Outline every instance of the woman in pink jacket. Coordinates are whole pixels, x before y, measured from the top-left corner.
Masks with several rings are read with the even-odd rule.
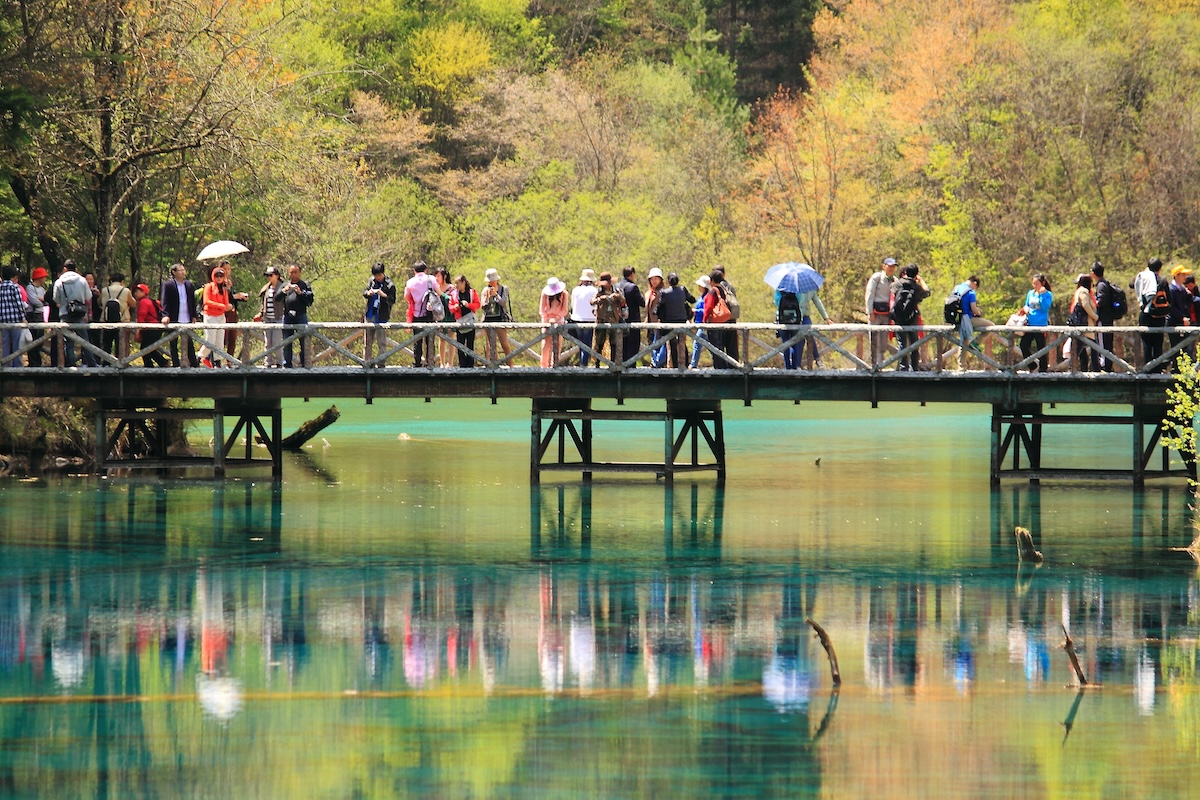
[[[548,326],[564,324],[568,316],[569,298],[566,292],[566,284],[556,277],[551,277],[542,291],[539,308],[541,321]],[[546,368],[558,366],[561,348],[561,337],[557,334],[543,337],[541,355],[541,367]]]

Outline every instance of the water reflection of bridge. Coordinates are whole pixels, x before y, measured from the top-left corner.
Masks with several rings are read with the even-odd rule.
[[[360,558],[307,553],[282,532],[284,493],[270,483],[156,486],[115,482],[94,494],[64,492],[54,519],[8,514],[0,517],[0,692],[7,700],[0,749],[19,761],[30,749],[21,743],[52,730],[111,767],[104,779],[146,794],[162,794],[189,750],[160,744],[225,734],[205,721],[251,714],[257,743],[252,770],[291,747],[298,731],[343,734],[328,749],[370,753],[370,743],[351,738],[358,727],[381,736],[381,719],[396,715],[409,753],[444,752],[457,767],[470,757],[456,742],[482,726],[497,738],[512,733],[515,708],[525,743],[514,756],[522,769],[554,776],[565,748],[585,770],[615,756],[590,733],[574,734],[579,719],[643,713],[633,699],[654,698],[655,721],[686,715],[689,725],[647,725],[656,732],[619,754],[640,768],[699,757],[718,786],[727,768],[766,795],[771,781],[812,786],[829,778],[813,741],[827,725],[839,741],[872,735],[849,708],[830,724],[820,720],[830,690],[822,656],[802,619],[819,618],[837,642],[847,684],[872,695],[973,693],[1002,681],[1005,704],[1017,702],[1010,686],[1050,687],[1066,681],[1059,624],[1069,619],[1090,677],[1135,688],[1107,701],[1146,714],[1163,713],[1159,687],[1180,664],[1195,663],[1199,584],[1193,567],[1151,562],[1165,533],[1178,542],[1181,494],[1140,493],[1128,525],[1148,554],[1144,580],[1100,560],[1078,567],[1063,563],[1014,581],[1015,553],[997,545],[994,570],[931,566],[922,556],[886,569],[829,569],[799,550],[789,559],[727,553],[723,492],[705,483],[663,489],[663,538],[620,540],[620,523],[596,507],[615,486],[549,486],[530,496],[530,558],[496,564],[458,553],[430,554],[432,535]],[[1020,487],[994,494],[999,525],[1037,525],[1051,554],[1063,532],[1039,508],[1049,490]],[[379,787],[413,778],[445,795],[456,785],[422,758],[377,762]],[[38,772],[0,767],[6,786],[21,795]],[[199,703],[206,717],[171,711],[180,702]],[[237,793],[228,772],[220,770],[213,788]],[[1046,703],[1046,692],[1032,691],[1028,703]],[[773,722],[765,733],[754,723],[765,716]],[[304,714],[289,698],[304,697]],[[1086,707],[1074,724],[1089,724]],[[983,533],[967,543],[986,547]]]

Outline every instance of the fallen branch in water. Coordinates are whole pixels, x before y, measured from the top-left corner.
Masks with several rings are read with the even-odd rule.
[[[1039,564],[1043,562],[1043,557],[1041,553],[1035,549],[1030,531],[1022,527],[1015,527],[1015,536],[1017,541],[1019,558],[1023,561],[1028,561],[1032,563]]]
[[[837,688],[841,683],[840,673],[836,654],[830,639],[825,630],[818,624],[810,618],[806,618],[806,622],[813,628],[823,647],[827,654],[830,666],[833,685]]]
[[[279,444],[281,450],[299,450],[307,442],[315,436],[322,430],[335,422],[341,415],[335,404],[317,417],[305,422],[292,434],[282,439]],[[261,444],[261,437],[256,437],[256,441]]]
[[[1065,640],[1062,646],[1066,651],[1077,678],[1081,687],[1088,687],[1088,682],[1082,670],[1076,653],[1074,647],[1073,641],[1064,624],[1062,627],[1065,636]]]

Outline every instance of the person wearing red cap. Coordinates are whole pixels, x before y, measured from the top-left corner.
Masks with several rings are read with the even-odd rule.
[[[136,285],[133,295],[137,303],[137,322],[141,325],[148,326],[138,330],[137,337],[143,349],[154,347],[164,333],[161,322],[163,314],[160,304],[150,296],[150,287],[145,283]],[[143,365],[150,367],[168,367],[170,363],[160,349],[155,349],[142,356]]]
[[[27,315],[27,321],[31,323],[44,323],[48,321],[49,315],[49,307],[45,301],[45,284],[49,276],[48,271],[43,267],[37,267],[32,271],[29,283],[26,288],[29,308]],[[28,366],[37,367],[42,365],[42,340],[46,333],[45,329],[34,327],[31,331],[33,337],[34,345],[27,353]]]

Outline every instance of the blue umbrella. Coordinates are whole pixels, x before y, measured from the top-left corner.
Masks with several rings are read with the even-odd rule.
[[[785,262],[771,267],[764,276],[764,280],[771,288],[781,292],[803,293],[815,291],[823,285],[824,279],[814,268],[807,264],[795,262]]]

